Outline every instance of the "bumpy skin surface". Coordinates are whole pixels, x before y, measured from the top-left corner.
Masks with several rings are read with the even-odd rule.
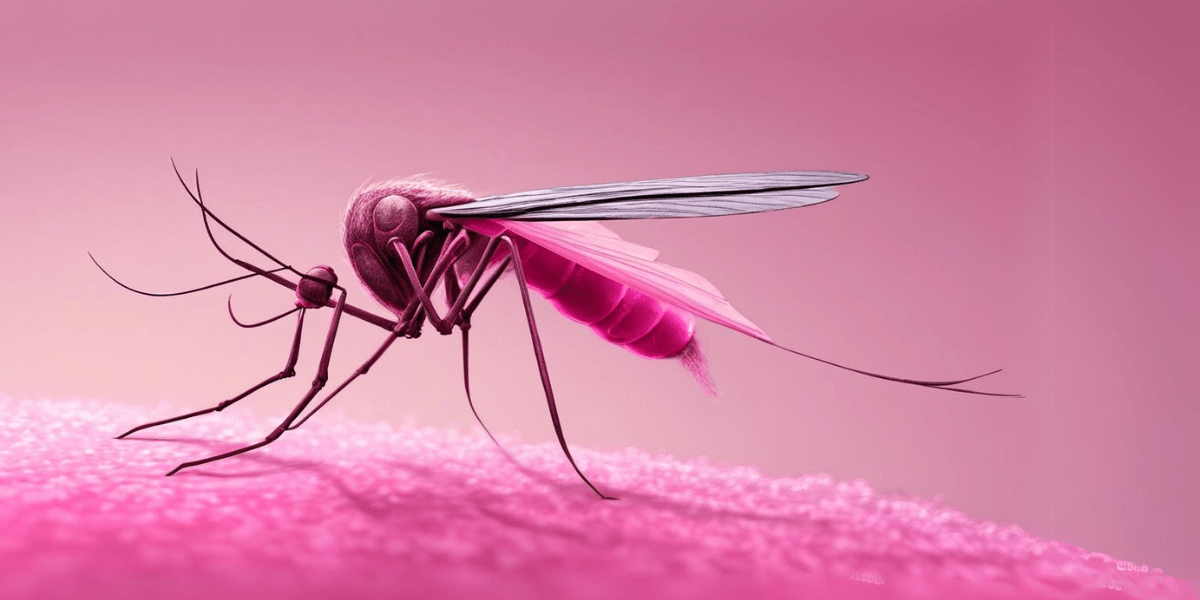
[[[276,423],[235,410],[146,432],[140,439],[112,440],[112,435],[153,417],[178,412],[175,406],[151,412],[99,401],[19,401],[0,397],[0,599],[326,598],[1196,598],[1183,583],[1141,566],[1030,536],[1017,527],[978,522],[933,501],[881,495],[862,482],[837,482],[824,475],[774,479],[747,468],[727,468],[628,451],[604,454],[575,449],[582,465],[601,487],[622,496],[616,503],[599,500],[571,473],[555,444],[526,446],[506,440],[523,468],[512,466],[480,435],[356,423],[327,414],[260,451],[166,478],[162,474],[177,463],[258,438]]]

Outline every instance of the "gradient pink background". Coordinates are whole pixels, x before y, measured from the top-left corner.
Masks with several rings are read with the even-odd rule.
[[[1197,10],[1188,3],[688,2],[479,2],[409,4],[356,2],[305,7],[281,3],[5,5],[0,9],[0,263],[8,285],[0,325],[0,390],[18,397],[94,396],[134,403],[200,408],[232,395],[281,367],[291,331],[286,324],[246,333],[229,323],[221,291],[166,300],[137,297],[108,282],[85,257],[89,249],[117,276],[150,290],[176,290],[239,274],[208,246],[196,212],[172,177],[167,157],[202,170],[207,198],[220,215],[299,268],[326,261],[351,280],[340,244],[338,219],[350,194],[365,180],[425,173],[484,195],[559,185],[750,170],[839,169],[871,174],[830,204],[787,213],[691,221],[619,223],[613,229],[662,251],[662,261],[704,273],[744,313],[784,344],[862,368],[915,377],[954,377],[1003,366],[990,388],[1025,393],[1020,400],[969,397],[879,382],[808,362],[713,325],[700,326],[721,399],[707,399],[678,364],[638,360],[535,302],[569,440],[585,448],[627,447],[757,466],[772,474],[829,473],[839,479],[864,478],[877,488],[943,498],[977,518],[1016,523],[1033,533],[1200,579],[1200,481],[1193,369],[1198,354],[1197,129]],[[459,387],[458,339],[429,336],[399,345],[336,405],[360,418],[474,427]],[[474,321],[476,402],[493,428],[539,442],[552,436],[513,285],[505,282]],[[347,375],[380,342],[382,332],[356,322],[344,326],[333,362],[334,379]],[[299,376],[246,402],[259,410],[280,413],[306,388],[317,352],[316,333],[303,351]],[[245,319],[266,316],[292,305],[287,292],[264,282],[230,288]],[[357,303],[371,304],[354,282]]]

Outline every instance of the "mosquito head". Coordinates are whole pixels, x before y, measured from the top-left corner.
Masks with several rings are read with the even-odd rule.
[[[404,314],[412,294],[391,245],[391,240],[398,240],[413,252],[412,258],[421,270],[417,239],[426,234],[424,240],[436,253],[446,236],[442,223],[430,223],[425,216],[427,211],[434,208],[469,202],[474,199],[466,192],[419,181],[392,180],[370,185],[359,190],[351,199],[343,222],[343,242],[352,267],[365,288],[377,301],[398,316]]]
[[[296,288],[296,306],[302,308],[319,308],[325,306],[332,296],[333,288],[337,284],[338,278],[330,266],[320,265],[309,270],[304,276]]]

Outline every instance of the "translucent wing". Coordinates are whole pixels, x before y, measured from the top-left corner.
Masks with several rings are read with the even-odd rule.
[[[543,235],[557,236],[563,239],[564,243],[570,243],[591,248],[603,249],[611,253],[630,255],[648,261],[654,261],[659,254],[657,250],[622,239],[612,230],[598,223],[587,221],[542,223]]]
[[[864,181],[868,176],[850,173],[818,171],[780,172],[728,174],[563,187],[486,197],[475,202],[434,209],[429,212],[447,219],[500,219],[526,221],[556,221],[701,217],[751,213],[807,206],[835,198],[839,193],[825,187]]]
[[[638,290],[674,307],[773,344],[768,335],[735,309],[710,282],[701,276],[686,270],[655,262],[657,251],[620,239],[616,234],[596,223],[544,223],[502,220],[470,220],[460,221],[464,227],[486,235],[495,236],[507,231],[613,280]]]

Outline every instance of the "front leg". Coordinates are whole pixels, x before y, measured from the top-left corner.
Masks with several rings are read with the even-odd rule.
[[[335,389],[331,392],[309,412],[293,424],[287,425],[286,430],[293,430],[298,428],[357,378],[368,373],[370,369],[383,355],[397,339],[404,336],[406,326],[402,321],[368,359]]]
[[[141,430],[214,412],[219,412],[250,395],[254,392],[272,383],[295,375],[294,368],[297,362],[305,313],[305,309],[300,308],[298,315],[293,342],[286,364],[281,371],[234,397],[223,401],[212,407],[158,421],[143,424],[135,427],[116,437],[116,439],[121,439]]]
[[[309,390],[282,423],[262,441],[231,451],[199,460],[184,463],[167,473],[168,477],[184,469],[224,459],[262,447],[278,439],[300,415],[313,399],[325,385],[329,377],[328,370],[330,359],[346,297],[346,289],[338,287],[339,294],[324,345],[316,376],[311,385]]]
[[[366,361],[310,411],[285,429],[290,430],[297,429],[356,379],[366,374],[399,337],[414,337],[419,331],[419,325],[423,321],[417,313],[421,305],[419,300],[415,298],[410,300],[410,304],[389,336]],[[455,299],[464,292],[449,282],[454,280],[451,272],[447,270],[443,273],[438,267],[442,263],[437,263],[422,287],[427,294],[433,291],[438,277],[446,276],[448,293],[452,290]],[[465,344],[468,323],[462,324]],[[422,244],[420,236],[414,246]],[[442,256],[455,256],[452,254],[443,252]],[[450,259],[449,266],[456,259]],[[453,319],[448,319],[452,324]]]

